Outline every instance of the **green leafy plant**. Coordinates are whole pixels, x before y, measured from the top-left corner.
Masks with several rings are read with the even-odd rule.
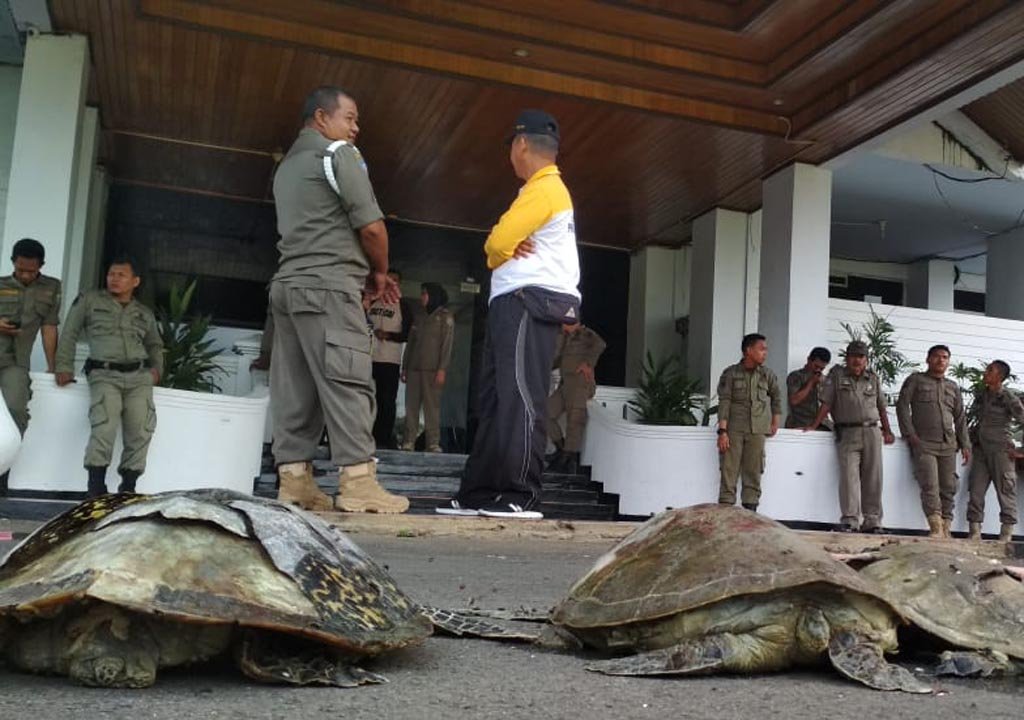
[[[878,375],[883,389],[891,389],[899,377],[915,369],[917,365],[896,349],[895,328],[886,318],[876,313],[873,307],[869,305],[871,318],[858,329],[847,323],[840,323],[852,341],[857,340],[865,342],[869,349],[868,367]],[[845,357],[845,352],[841,352],[840,356]]]
[[[638,416],[638,422],[645,424],[693,426],[699,424],[694,410],[707,406],[700,396],[702,390],[700,381],[688,378],[681,370],[679,357],[672,355],[667,356],[656,362],[649,351],[646,356],[639,385],[635,398],[627,404]]]
[[[159,306],[156,313],[159,331],[164,344],[164,372],[159,384],[164,387],[201,392],[215,392],[220,389],[214,378],[224,372],[213,360],[219,353],[211,348],[214,341],[206,338],[212,321],[212,316],[190,316],[189,311],[197,284],[194,278],[182,292],[176,283],[170,287],[167,306]]]

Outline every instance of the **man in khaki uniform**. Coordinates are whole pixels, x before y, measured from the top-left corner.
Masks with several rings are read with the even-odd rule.
[[[989,485],[994,483],[1000,508],[1001,529],[999,541],[1010,542],[1017,521],[1016,468],[1011,452],[1014,446],[1010,430],[1011,422],[1024,423],[1024,404],[1016,394],[1004,387],[1003,383],[1011,374],[1010,366],[1002,360],[995,360],[987,366],[983,378],[986,387],[974,398],[978,408],[977,446],[969,476],[969,502],[967,512],[969,527],[969,539],[980,540],[984,514],[985,498]]]
[[[405,427],[402,450],[412,451],[419,432],[419,419],[421,407],[423,411],[426,451],[431,452],[443,452],[440,444],[440,407],[442,393],[450,360],[454,337],[454,317],[447,307],[447,294],[438,283],[424,283],[421,290],[422,312],[415,317],[407,340],[402,366],[401,380],[406,383]]]
[[[839,499],[841,512],[840,529],[847,532],[881,533],[882,503],[882,442],[893,445],[895,438],[890,427],[884,395],[877,374],[867,368],[868,345],[861,341],[852,341],[847,345],[845,366],[833,368],[824,385],[821,405],[815,418],[805,429],[815,431],[830,412],[834,422],[840,469]]]
[[[45,261],[45,248],[35,239],[25,238],[15,243],[12,253],[14,271],[11,276],[0,278],[0,389],[11,416],[23,437],[29,420],[28,405],[31,395],[29,371],[32,349],[37,335],[41,331],[48,372],[53,372],[58,338],[57,330],[61,301],[61,281],[39,273]],[[0,475],[0,495],[6,494],[9,472]]]
[[[922,507],[929,525],[929,535],[935,537],[950,537],[950,526],[952,522],[956,489],[956,451],[960,449],[965,466],[969,461],[971,453],[961,392],[957,384],[945,377],[950,358],[949,348],[944,345],[936,345],[929,349],[927,357],[928,371],[910,374],[904,382],[899,395],[897,413],[901,434],[910,446],[915,475],[920,487]]]
[[[790,372],[786,379],[789,410],[785,423],[786,428],[803,428],[811,425],[817,415],[820,407],[825,369],[831,361],[831,353],[827,348],[816,347],[811,350],[804,367]],[[825,418],[819,427],[823,430],[831,430],[831,423]]]
[[[607,344],[596,332],[580,323],[563,325],[556,344],[554,366],[560,370],[560,384],[548,399],[548,437],[557,450],[549,463],[549,470],[573,474],[577,471],[584,430],[588,419],[587,404],[596,392],[594,369]],[[564,413],[566,417],[566,430],[564,436],[559,420]]]
[[[273,452],[279,469],[279,499],[310,509],[397,513],[408,509],[408,499],[385,492],[377,482],[372,431],[375,405],[371,366],[371,341],[363,301],[398,301],[398,285],[388,277],[388,237],[382,214],[371,187],[365,162],[353,143],[358,132],[358,111],[354,100],[337,87],[319,87],[308,96],[303,109],[304,126],[275,173],[273,189],[278,222],[280,263],[269,290],[274,330],[271,369]],[[312,474],[312,461],[326,425],[333,462],[339,466],[339,492],[334,502],[318,488]]]
[[[747,334],[740,345],[743,355],[742,361],[723,370],[718,386],[719,405],[718,418],[718,448],[720,455],[720,484],[719,503],[733,505],[736,500],[736,488],[738,477],[742,474],[741,502],[744,508],[756,512],[761,494],[761,476],[763,472],[765,438],[776,435],[781,419],[781,394],[775,374],[763,365],[768,355],[765,336],[758,334]]]
[[[147,451],[157,423],[152,389],[159,381],[163,368],[163,344],[153,312],[132,297],[140,282],[134,262],[126,256],[118,255],[109,264],[106,279],[107,289],[83,292],[74,302],[68,313],[56,356],[56,383],[62,387],[72,383],[76,344],[82,332],[86,334],[89,346],[89,357],[85,365],[90,391],[90,415],[91,431],[84,462],[88,475],[88,497],[95,497],[106,492],[105,478],[119,424],[122,430],[123,450],[118,469],[121,479],[118,492],[135,492],[136,482],[145,470]]]

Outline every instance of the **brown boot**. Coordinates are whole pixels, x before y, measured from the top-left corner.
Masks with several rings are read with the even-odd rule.
[[[943,528],[944,524],[943,519],[940,515],[927,515],[927,520],[929,527],[929,537],[939,538],[943,537]]]
[[[329,511],[333,509],[331,497],[321,491],[314,480],[312,463],[302,462],[281,464],[278,468],[279,484],[278,500],[283,503],[296,505],[304,509],[312,511]]]
[[[952,518],[942,518],[942,537],[948,539],[952,537],[951,532]]]
[[[967,539],[973,541],[981,541],[981,533],[982,523],[978,522],[969,522],[969,531]]]
[[[1002,523],[1001,528],[1000,534],[998,540],[1001,542],[1010,542],[1012,539],[1013,531],[1016,525],[1012,524]]]
[[[396,514],[405,512],[409,506],[409,501],[406,497],[389,493],[380,486],[376,479],[376,462],[372,461],[343,468],[339,474],[339,494],[335,500],[335,508],[348,512],[367,512]]]

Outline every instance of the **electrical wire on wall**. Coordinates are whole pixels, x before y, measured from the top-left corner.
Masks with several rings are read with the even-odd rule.
[[[983,227],[967,214],[957,210],[943,190],[939,182],[940,177],[952,182],[970,184],[996,180],[1007,182],[1014,182],[1005,178],[1006,170],[1009,166],[1009,158],[1002,176],[994,176],[979,178],[958,178],[939,170],[927,163],[922,164],[932,173],[933,184],[937,193],[955,220],[968,229],[982,234],[986,239],[996,237],[1020,228],[1024,226],[1024,209],[1023,207],[1012,224],[1000,230],[990,230]]]

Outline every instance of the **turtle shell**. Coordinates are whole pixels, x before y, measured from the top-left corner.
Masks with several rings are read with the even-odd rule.
[[[432,625],[382,568],[339,531],[313,515],[279,503],[223,490],[201,490],[150,495],[114,495],[89,500],[46,524],[11,551],[0,567],[0,614],[26,619],[51,616],[67,604],[95,600],[184,622],[227,623],[288,633],[327,643],[351,654],[368,655],[420,642],[432,632]]]
[[[995,650],[1024,661],[1024,584],[1007,572],[1002,562],[976,555],[967,548],[951,548],[914,543],[887,546],[878,553],[879,559],[862,568],[861,574],[878,584],[883,595],[916,626],[953,645],[972,650]]]
[[[553,623],[579,629],[608,627],[658,619],[742,595],[776,593],[817,583],[879,599],[879,593],[872,583],[780,523],[758,514],[732,506],[708,504],[663,512],[643,524],[598,560],[592,569],[571,588],[567,596],[552,612]]]

